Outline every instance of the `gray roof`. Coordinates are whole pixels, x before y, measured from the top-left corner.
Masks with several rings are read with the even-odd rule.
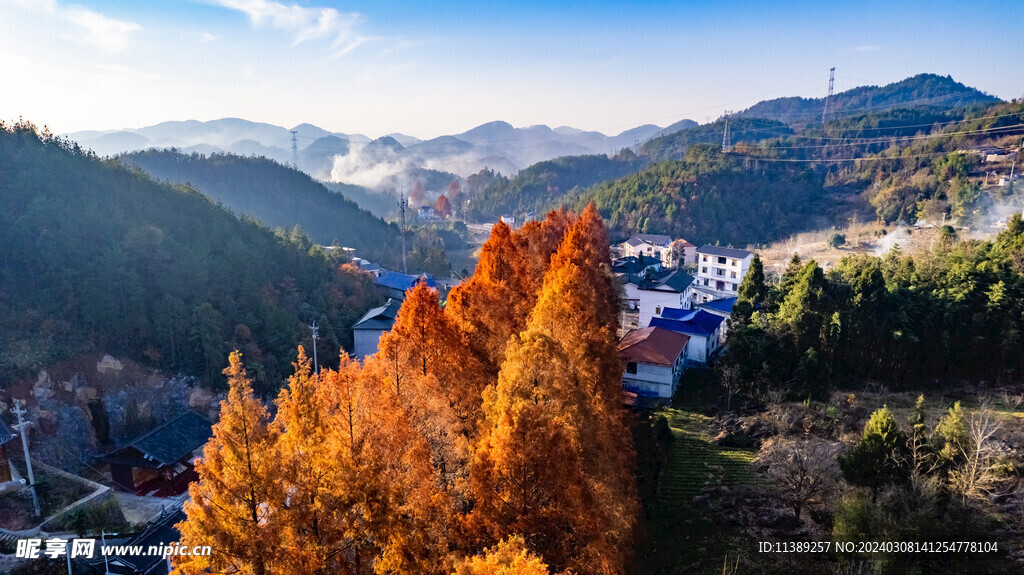
[[[385,305],[370,310],[357,322],[352,327],[352,329],[383,330],[390,330],[393,326],[397,314],[402,302],[398,300],[389,299]]]
[[[98,458],[104,461],[129,464],[138,463],[132,450],[142,454],[144,460],[155,463],[154,467],[171,465],[179,461],[204,444],[212,437],[212,425],[207,419],[192,411],[187,411],[177,417],[170,420],[133,440],[130,444],[108,455]]]
[[[644,242],[655,245],[668,246],[672,241],[671,237],[667,235],[649,234],[633,234],[627,242],[629,245],[634,246]]]
[[[698,254],[703,254],[741,259],[743,259],[753,254],[752,252],[745,250],[716,246],[706,245],[697,250]]]

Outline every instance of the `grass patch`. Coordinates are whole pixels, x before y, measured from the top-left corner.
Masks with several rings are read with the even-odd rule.
[[[639,552],[634,562],[632,573],[658,575],[721,573],[723,557],[736,557],[738,552],[749,553],[750,545],[743,531],[729,522],[729,517],[718,511],[713,502],[695,503],[694,498],[709,489],[721,486],[734,487],[758,483],[758,478],[750,466],[755,454],[753,450],[720,447],[711,442],[709,418],[695,411],[668,409],[658,413],[666,418],[673,439],[667,446],[667,458],[659,479],[656,497],[645,503],[643,536],[637,548]]]

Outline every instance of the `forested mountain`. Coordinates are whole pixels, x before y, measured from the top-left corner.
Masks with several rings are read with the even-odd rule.
[[[178,183],[190,183],[206,195],[236,212],[250,215],[273,228],[291,228],[298,224],[313,241],[325,245],[336,244],[355,248],[360,255],[386,266],[394,266],[401,259],[399,230],[364,210],[341,194],[332,192],[306,174],[261,157],[243,157],[230,154],[184,154],[169,150],[149,150],[121,156],[123,162],[137,166],[157,178]]]
[[[698,144],[722,144],[726,123],[723,118],[711,123],[690,127],[649,140],[641,146],[639,153],[656,161],[682,158],[689,147]],[[742,141],[755,142],[793,134],[792,130],[781,122],[756,118],[731,118],[728,122],[730,142],[735,143]]]
[[[580,196],[576,205],[585,205],[593,200],[601,214],[609,223],[611,234],[623,238],[635,232],[667,234],[684,238],[698,245],[705,242],[742,246],[748,243],[769,241],[801,229],[822,213],[824,173],[798,165],[773,164],[749,170],[742,162],[722,154],[715,146],[697,145],[688,149],[684,160],[662,162],[615,181],[598,185]]]
[[[320,345],[328,359],[351,340],[349,326],[377,300],[369,275],[341,269],[302,235],[280,236],[250,219],[240,219],[188,186],[159,183],[138,169],[113,160],[101,160],[68,141],[37,134],[33,125],[0,125],[0,364],[3,380],[19,377],[54,361],[90,350],[126,356],[166,370],[202,375],[216,384],[230,349],[243,349],[249,370],[264,391],[280,382],[300,341],[310,345],[308,323],[316,320],[320,326]]]
[[[949,76],[941,76],[933,74],[920,74],[885,86],[861,86],[834,95],[829,101],[829,115],[842,118],[864,113],[868,111],[896,107],[933,106],[946,109],[999,102],[997,98],[956,81]],[[787,123],[820,123],[824,107],[824,98],[785,97],[760,102],[736,115],[743,117],[772,119]]]
[[[562,201],[567,193],[577,188],[586,188],[603,181],[614,179],[641,169],[647,162],[625,149],[622,153],[610,158],[604,155],[568,156],[538,163],[520,171],[513,179],[497,175],[474,198],[471,204],[471,217],[483,220],[492,219],[507,213],[520,214],[530,212],[540,214]]]

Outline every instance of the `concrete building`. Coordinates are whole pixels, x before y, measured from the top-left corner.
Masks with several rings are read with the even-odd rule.
[[[385,305],[370,310],[352,326],[354,341],[353,354],[355,358],[362,359],[376,352],[381,336],[392,329],[402,301],[395,299],[389,299]]]
[[[667,308],[662,310],[661,315],[650,320],[650,327],[658,327],[690,336],[687,351],[687,359],[690,364],[705,367],[718,355],[724,342],[725,318],[701,309],[693,310],[687,310],[676,308]]]
[[[677,308],[688,307],[684,295],[695,278],[681,270],[673,270],[645,277],[629,274],[623,274],[619,276],[624,290],[623,299],[623,305],[630,309],[638,312],[638,326],[646,326],[652,317],[659,315],[664,308]]]
[[[681,376],[685,368],[689,336],[657,327],[646,327],[630,331],[618,343],[618,354],[624,366],[622,385],[629,398],[631,393],[637,406],[644,398],[648,401],[653,398],[670,400],[678,387]]]
[[[686,295],[692,305],[736,296],[738,288],[746,272],[749,268],[753,253],[745,250],[706,245],[697,250],[697,274]]]

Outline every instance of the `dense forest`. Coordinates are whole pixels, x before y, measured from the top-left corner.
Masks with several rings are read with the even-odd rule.
[[[936,106],[944,108],[966,107],[978,104],[992,104],[1000,100],[954,80],[949,76],[941,76],[933,74],[919,74],[885,86],[861,86],[835,94],[829,100],[830,116],[847,117],[860,115],[868,111],[893,108],[903,108],[913,106]],[[760,102],[738,113],[740,117],[769,119],[791,124],[803,124],[820,123],[825,104],[823,98],[784,97]]]
[[[741,246],[754,242],[769,241],[803,229],[822,211],[824,174],[799,165],[771,164],[755,170],[745,168],[741,162],[722,154],[714,146],[700,145],[689,149],[684,160],[662,162],[614,182],[598,185],[582,195],[577,201],[582,204],[592,201],[607,221],[614,236],[626,237],[633,232],[669,234],[698,244],[719,242],[723,245]]]
[[[137,166],[159,179],[191,184],[203,193],[237,213],[250,215],[270,227],[290,229],[297,225],[315,242],[324,245],[336,245],[355,248],[358,255],[391,269],[400,269],[401,247],[398,225],[386,223],[343,195],[329,190],[304,173],[263,157],[246,157],[229,154],[185,154],[172,150],[150,150],[120,156],[123,162]],[[434,235],[410,233],[408,240],[411,256],[408,263],[411,271],[424,271],[447,275],[448,271],[443,245]]]
[[[538,163],[520,171],[512,179],[495,174],[482,190],[478,191],[472,199],[469,217],[480,220],[494,219],[504,214],[543,213],[561,200],[568,193],[578,188],[587,188],[601,182],[616,179],[640,169],[648,163],[627,149],[612,158],[604,155],[568,156]]]
[[[213,383],[219,382],[229,349],[245,349],[246,364],[258,388],[264,391],[279,384],[296,342],[309,340],[308,322],[319,321],[321,344],[336,349],[351,342],[350,325],[377,300],[370,276],[340,267],[301,234],[277,234],[248,218],[239,219],[189,186],[161,184],[139,170],[113,160],[103,160],[71,143],[43,133],[26,123],[0,126],[0,318],[3,338],[0,359],[4,379],[17,378],[59,359],[91,350],[123,355],[166,370],[203,375]]]
[[[813,261],[803,263],[795,256],[777,284],[768,287],[759,259],[744,279],[729,334],[727,361],[736,370],[733,374],[756,394],[772,389],[786,389],[796,397],[823,397],[833,385],[875,380],[906,386],[965,380],[1012,381],[1024,373],[1024,268],[1024,222],[1017,213],[994,241],[957,241],[950,227],[930,253],[904,256],[896,247],[881,258],[862,255],[847,258],[827,273]]]
[[[211,556],[175,556],[175,573],[309,573],[469,575],[575,573],[582,575],[623,575],[631,560],[638,510],[634,473],[635,456],[620,388],[621,367],[616,356],[617,302],[604,227],[592,208],[579,216],[557,211],[514,232],[502,223],[495,225],[473,277],[452,290],[443,309],[434,290],[422,284],[409,292],[392,330],[382,336],[377,353],[358,363],[343,354],[337,368],[315,371],[301,346],[293,370],[271,411],[254,396],[243,353],[233,352],[226,370],[231,389],[210,443],[206,445],[180,528],[183,546],[211,545],[218,551]]]

